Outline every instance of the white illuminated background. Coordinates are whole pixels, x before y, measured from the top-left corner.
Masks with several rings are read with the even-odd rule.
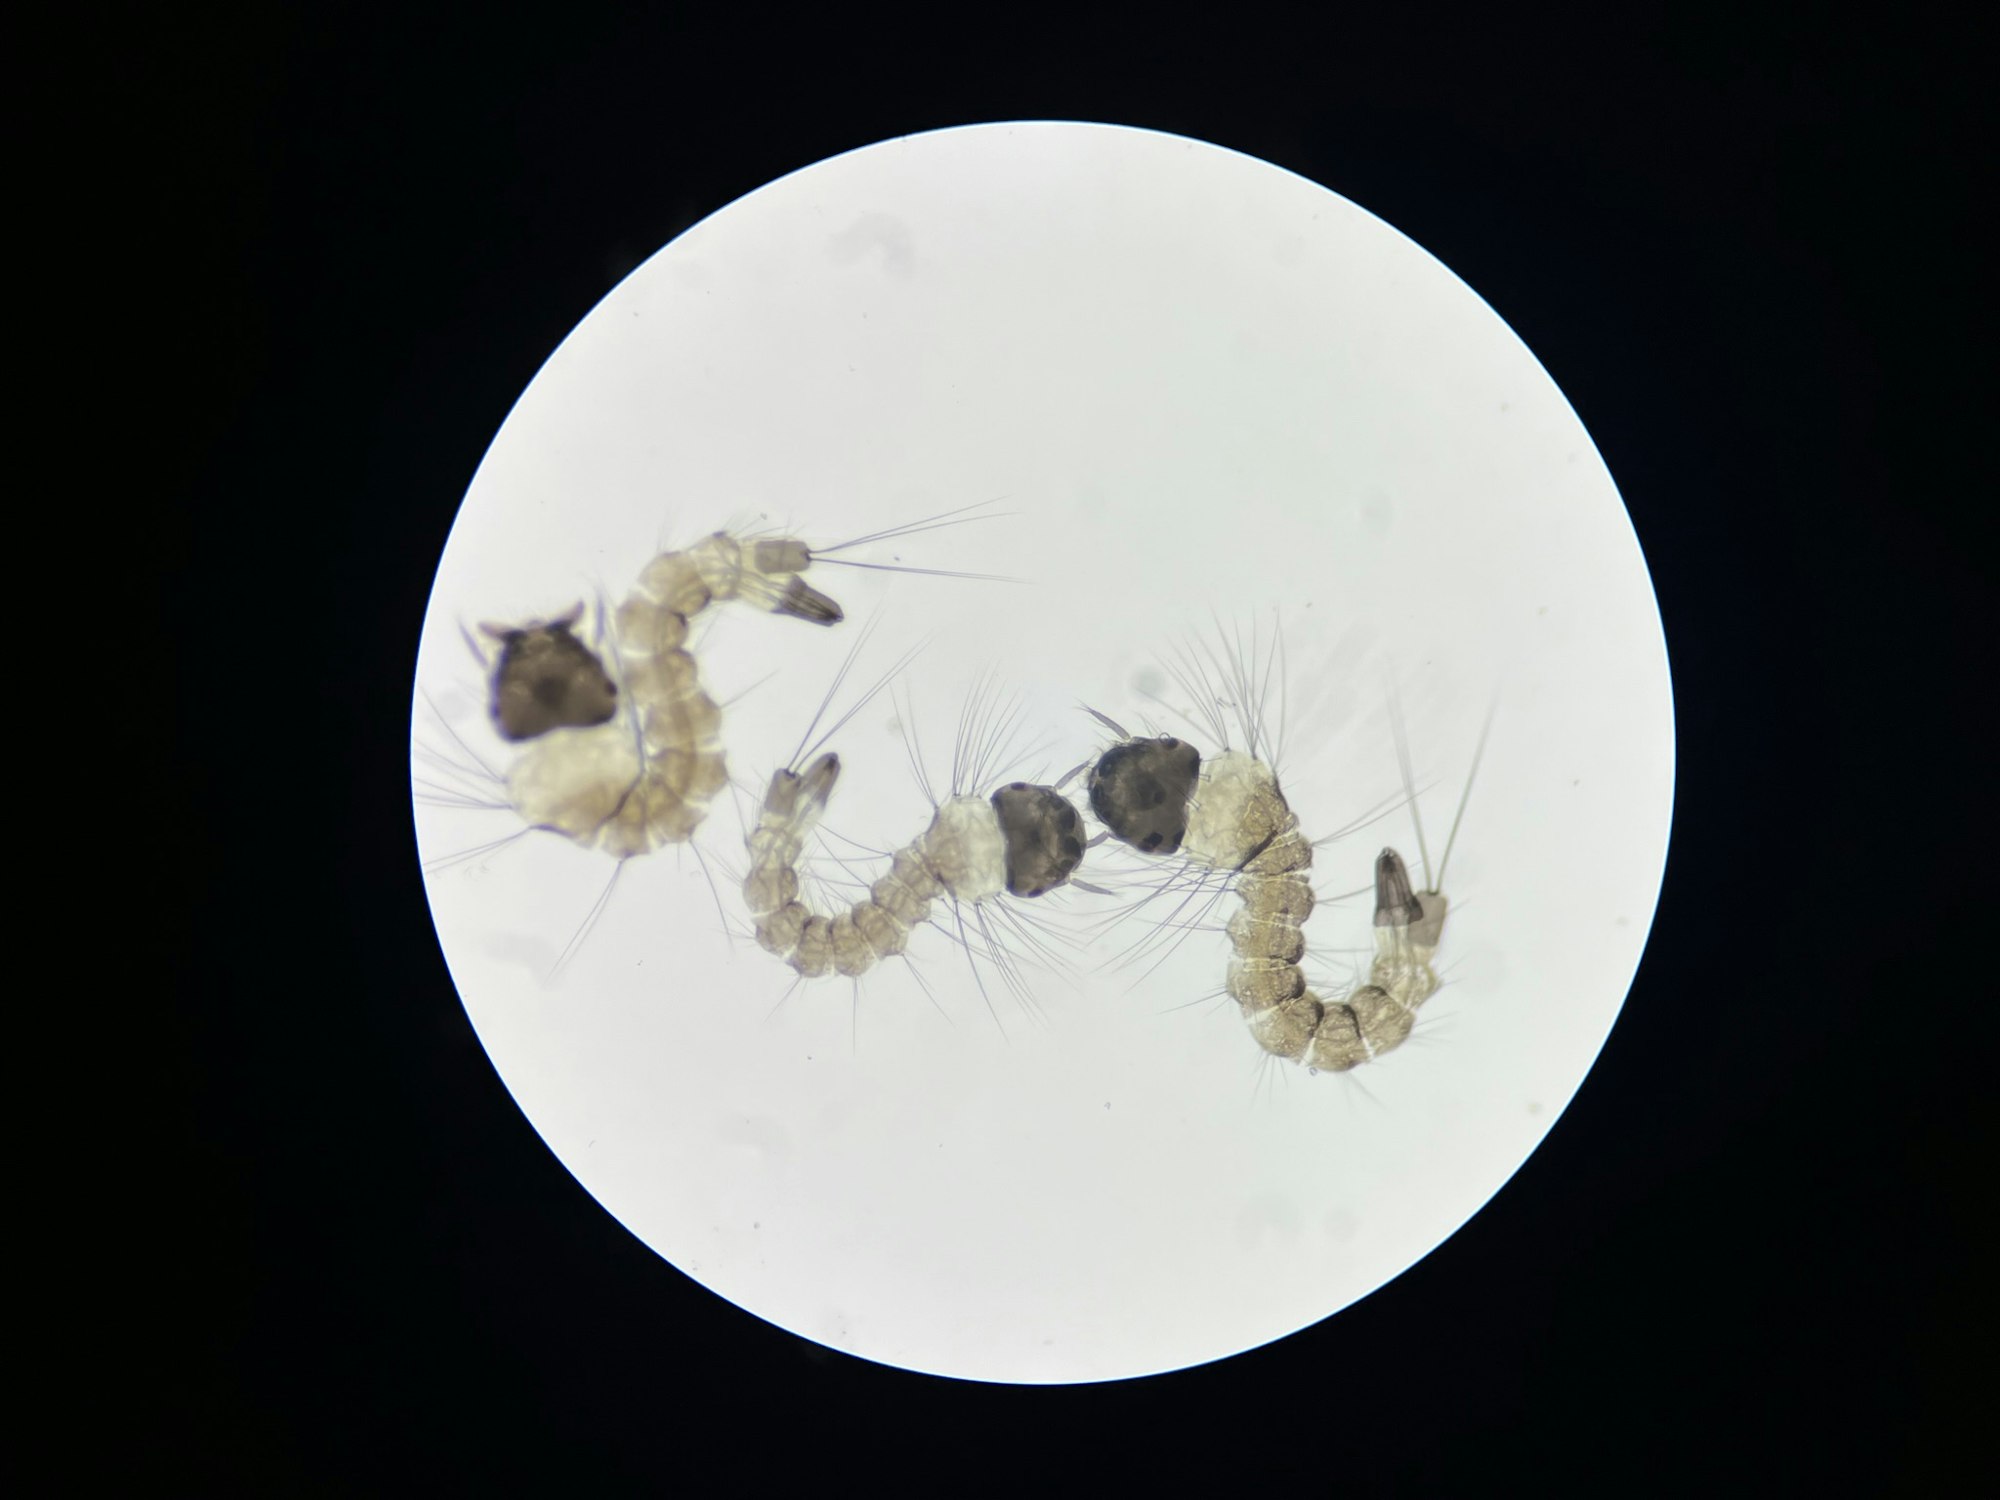
[[[441,945],[475,1030],[528,1120],[601,1204],[672,1264],[754,1315],[837,1349],[911,1369],[999,1381],[1069,1383],[1150,1373],[1232,1355],[1320,1321],[1413,1265],[1478,1210],[1526,1160],[1581,1084],[1621,1007],[1653,918],[1674,786],[1673,714],[1661,627],[1644,561],[1611,479],[1561,391],[1495,313],[1428,253],[1351,202],[1267,164],[1195,141],[1115,127],[1038,123],[959,129],[884,143],[793,173],[696,225],[631,274],[565,341],[512,410],[472,482],[440,566],[422,643],[413,723],[419,844]],[[1388,704],[1396,684],[1434,863],[1458,803],[1490,701],[1498,707],[1445,884],[1454,902],[1437,963],[1447,982],[1402,1050],[1342,1078],[1266,1059],[1221,991],[1234,898],[1181,911],[1177,946],[1157,946],[1159,902],[1104,929],[1158,868],[1095,850],[1083,869],[1120,895],[1062,892],[1031,905],[1065,964],[1023,969],[1031,1004],[936,926],[917,930],[908,966],[802,984],[748,939],[738,887],[751,800],[799,740],[855,641],[868,630],[836,713],[920,642],[922,653],[832,741],[845,767],[818,862],[831,877],[866,882],[930,817],[904,747],[910,729],[942,784],[962,703],[987,671],[1020,702],[1021,749],[1005,777],[1050,781],[1109,743],[1079,705],[1215,746],[1161,661],[1186,643],[1284,641],[1284,787],[1311,837],[1382,815],[1318,851],[1307,969],[1330,998],[1366,966],[1367,881],[1380,846],[1417,856]],[[835,629],[723,606],[701,617],[698,652],[740,791],[718,800],[696,846],[632,861],[587,929],[613,864],[543,832],[473,854],[519,828],[507,810],[445,805],[482,784],[439,763],[506,765],[464,631],[623,594],[649,556],[724,526],[772,528],[823,546],[985,501],[976,518],[838,556],[1020,579],[991,582],[816,565],[808,577],[847,608]]]

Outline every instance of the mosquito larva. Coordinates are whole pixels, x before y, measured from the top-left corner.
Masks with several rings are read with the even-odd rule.
[[[553,619],[480,627],[491,642],[489,716],[501,739],[523,747],[504,775],[506,801],[528,826],[555,832],[622,861],[692,838],[727,779],[719,706],[704,688],[689,639],[692,621],[713,603],[733,602],[825,627],[844,618],[839,604],[802,576],[816,562],[908,572],[939,571],[840,559],[832,553],[976,517],[952,512],[816,550],[793,537],[740,537],[721,530],[688,547],[656,555],[616,611],[596,610],[595,649],[577,634],[581,603]]]
[[[906,949],[912,928],[928,920],[932,901],[943,897],[973,908],[1004,893],[1029,900],[1068,882],[1083,856],[1077,810],[1053,787],[1013,781],[986,797],[956,794],[940,805],[924,832],[890,856],[890,869],[872,884],[868,898],[830,916],[810,911],[801,901],[797,867],[806,839],[824,809],[840,771],[838,756],[828,751],[799,773],[783,768],[774,774],[749,843],[751,862],[744,893],[760,944],[809,979],[833,972],[855,977]]]
[[[1309,986],[1304,971],[1304,925],[1317,902],[1309,879],[1314,853],[1270,766],[1251,752],[1230,749],[1204,759],[1192,745],[1173,736],[1137,737],[1099,713],[1095,716],[1120,738],[1092,767],[1087,789],[1092,810],[1110,837],[1146,854],[1182,856],[1189,864],[1223,874],[1243,903],[1225,926],[1233,950],[1224,987],[1264,1050],[1316,1070],[1343,1072],[1391,1052],[1409,1037],[1419,1008],[1439,985],[1432,961],[1440,941],[1448,902],[1426,867],[1426,890],[1413,892],[1406,865],[1396,849],[1384,848],[1375,862],[1374,958],[1368,977],[1337,999],[1324,999]],[[1248,704],[1261,693],[1254,667],[1236,660],[1232,675],[1249,742],[1256,747],[1261,737],[1248,719]],[[1415,816],[1415,798],[1404,756],[1405,787]]]
[[[975,693],[962,717],[950,795],[940,802],[924,784],[934,815],[922,833],[887,856],[890,865],[870,886],[866,897],[833,911],[816,911],[803,897],[799,866],[807,843],[828,803],[841,772],[839,757],[831,751],[815,754],[840,724],[773,774],[747,841],[750,858],[743,891],[758,943],[805,979],[837,974],[856,979],[887,959],[905,954],[915,927],[932,919],[933,902],[952,902],[961,944],[975,952],[966,928],[968,914],[986,953],[1017,993],[1027,993],[1001,941],[1006,929],[1040,947],[1021,915],[1000,903],[1001,896],[1029,901],[1071,883],[1085,853],[1081,816],[1060,787],[1012,780],[985,796],[964,789],[985,783],[991,764],[1000,758],[1003,735],[995,733],[982,748],[971,745],[990,715]]]
[[[572,633],[582,605],[553,620],[514,627],[482,626],[482,632],[501,643],[492,671],[491,718],[503,739],[528,745],[507,773],[508,799],[523,820],[624,860],[692,837],[727,778],[718,707],[700,683],[698,666],[687,645],[691,620],[713,602],[733,601],[826,626],[842,619],[840,606],[801,577],[813,554],[792,537],[744,541],[719,531],[686,549],[664,552],[650,561],[608,625],[602,658]]]

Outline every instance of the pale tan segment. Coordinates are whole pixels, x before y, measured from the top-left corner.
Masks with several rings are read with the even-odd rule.
[[[928,873],[954,899],[971,905],[992,898],[1005,889],[1005,842],[994,807],[988,799],[975,796],[958,796],[947,799],[938,809],[932,821],[912,846]]]
[[[806,919],[789,960],[800,975],[807,978],[820,977],[832,971],[832,949],[829,918],[811,914]]]
[[[907,949],[912,928],[929,918],[932,900],[943,894],[965,901],[986,899],[1004,887],[1003,838],[992,804],[977,797],[954,797],[942,805],[924,833],[891,856],[890,869],[875,881],[867,898],[833,914],[814,913],[799,898],[798,862],[839,777],[839,758],[828,752],[800,773],[785,769],[774,774],[747,843],[751,858],[743,890],[760,945],[809,979],[833,972],[856,978]]]
[[[1189,858],[1217,869],[1272,874],[1307,868],[1311,862],[1311,845],[1298,833],[1298,820],[1287,803],[1270,768],[1242,751],[1226,751],[1203,761],[1189,813],[1183,848]]]
[[[902,921],[885,906],[873,898],[854,907],[852,915],[860,939],[879,957],[893,957],[906,950],[910,934],[910,924]]]
[[[690,839],[727,775],[720,753],[668,751],[645,755],[629,733],[608,734],[601,730],[559,730],[535,742],[516,761],[506,777],[510,803],[530,826],[560,832],[585,848],[597,849],[620,859],[646,854],[664,844]]]
[[[792,954],[800,944],[810,914],[797,900],[789,900],[756,919],[755,932],[758,943],[771,953],[783,956]]]
[[[1299,1059],[1324,1022],[1324,1011],[1319,1001],[1308,992],[1302,992],[1282,1002],[1254,1012],[1246,1008],[1245,1015],[1252,1035],[1266,1051],[1290,1059]]]
[[[1310,869],[1310,845],[1305,848],[1306,866],[1278,875],[1245,874],[1236,882],[1244,905],[1230,920],[1227,929],[1234,950],[1239,957],[1298,963],[1304,951],[1303,924],[1315,905],[1306,869]]]
[[[893,854],[890,870],[878,879],[871,888],[872,903],[882,908],[886,915],[906,929],[927,919],[931,899],[942,891],[941,885],[918,851],[907,848]]]

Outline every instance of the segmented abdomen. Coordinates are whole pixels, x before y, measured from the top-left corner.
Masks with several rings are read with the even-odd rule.
[[[1367,982],[1339,1001],[1326,1002],[1308,987],[1301,965],[1305,950],[1303,927],[1315,904],[1309,877],[1314,853],[1269,768],[1243,752],[1225,752],[1202,764],[1190,805],[1184,850],[1192,860],[1234,873],[1243,906],[1226,925],[1233,952],[1225,985],[1258,1042],[1269,1052],[1320,1070],[1345,1071],[1397,1048],[1411,1034],[1417,1009],[1437,987],[1430,963],[1441,930],[1445,901],[1438,895],[1414,896],[1400,857],[1385,849],[1376,864],[1375,959]]]
[[[1368,980],[1342,999],[1328,1004],[1307,987],[1299,962],[1305,952],[1302,925],[1314,902],[1304,871],[1310,864],[1310,845],[1301,840],[1306,863],[1280,875],[1245,874],[1238,882],[1244,905],[1227,926],[1234,951],[1227,986],[1259,1043],[1268,1051],[1317,1069],[1343,1072],[1395,1049],[1412,1033],[1417,1009],[1438,987],[1431,963],[1444,914],[1444,898],[1438,894],[1412,895],[1400,856],[1388,849],[1377,859],[1376,953]]]
[[[924,837],[893,855],[890,869],[872,884],[869,897],[832,916],[813,912],[800,900],[797,868],[805,839],[824,804],[824,788],[831,788],[831,775],[820,785],[809,785],[810,769],[803,778],[786,770],[777,774],[750,839],[751,867],[743,889],[760,947],[789,963],[802,977],[813,978],[832,973],[857,976],[906,949],[912,928],[928,919],[931,901],[947,890],[926,855]]]

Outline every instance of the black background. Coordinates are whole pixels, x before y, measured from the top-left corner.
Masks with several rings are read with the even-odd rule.
[[[134,1475],[320,1492],[516,1484],[584,1493],[624,1487],[1185,1480],[1410,1488],[1686,1481],[1881,1486],[1975,1471],[1956,1439],[1977,1387],[1955,1272],[1974,1223],[1954,1147],[1976,1127],[1968,995],[1940,967],[1980,945],[1946,842],[1983,794],[1965,747],[1987,634],[1973,596],[1989,570],[1970,523],[1985,472],[1940,457],[1976,423],[1967,43],[1922,22],[1834,27],[1817,11],[1621,7],[1615,24],[1332,7],[1283,21],[1235,9],[1098,22],[1021,7],[821,19],[665,5],[630,12],[491,6],[198,11],[118,39],[75,94],[109,149],[85,193],[110,226],[77,255],[118,334],[94,388],[130,420],[98,457],[141,459],[146,490],[120,535],[160,583],[163,638],[230,648],[161,652],[158,706],[175,739],[156,898],[170,916],[132,1033],[144,1127],[127,1132],[70,1354],[84,1363],[52,1393],[102,1420],[86,1455]],[[435,558],[483,447],[553,345],[635,264],[685,227],[773,177],[886,136],[999,118],[1093,118],[1180,132],[1268,159],[1350,196],[1440,257],[1508,320],[1573,402],[1622,491],[1655,575],[1674,672],[1681,752],[1673,849],[1652,941],[1624,1016],[1581,1094],[1525,1169],[1462,1232],[1387,1289],[1281,1345],[1174,1376],[1075,1391],[990,1388],[924,1378],[828,1353],[739,1313],[658,1260],[585,1196],[516,1111],[470,1032],[429,929],[408,821],[407,716],[417,631]]]

